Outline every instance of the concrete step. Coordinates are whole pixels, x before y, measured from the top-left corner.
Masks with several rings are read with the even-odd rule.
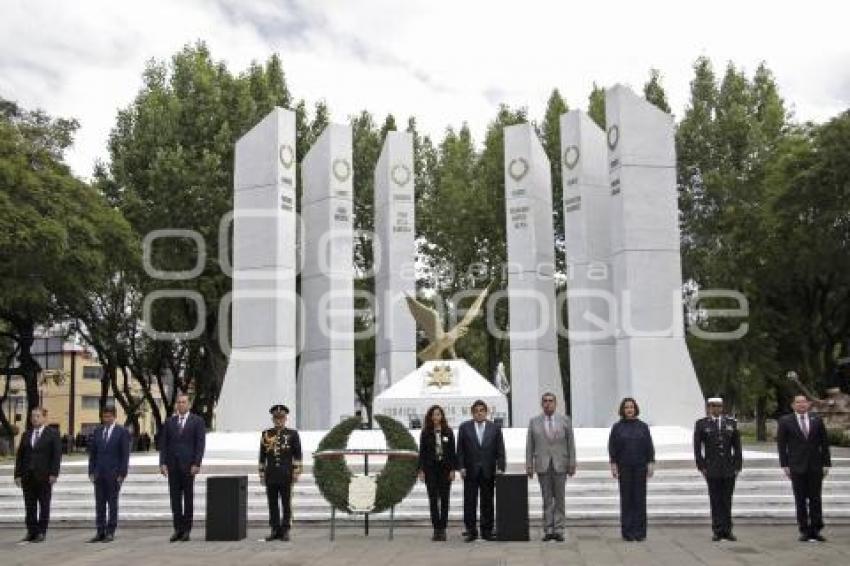
[[[669,522],[705,522],[710,515],[705,481],[695,469],[692,461],[662,461],[648,485],[648,514],[651,519]],[[736,487],[733,513],[736,518],[793,523],[795,512],[791,486],[776,463],[768,458],[750,462],[739,477]],[[605,462],[580,462],[578,474],[567,482],[567,515],[570,520],[592,522],[617,522],[619,515],[618,487]],[[121,521],[162,524],[170,521],[168,488],[155,463],[134,465],[122,490],[121,501]],[[64,523],[90,523],[94,517],[94,495],[83,460],[65,464],[53,492],[52,519]],[[247,462],[206,463],[196,482],[196,518],[202,522],[205,511],[206,478],[224,475],[247,475],[249,479],[248,492],[248,517],[250,522],[263,523],[268,519],[265,492],[257,477],[255,463]],[[824,512],[827,520],[834,522],[850,522],[850,462],[843,459],[836,462],[824,484]],[[324,521],[330,518],[330,509],[319,492],[309,469],[296,485],[293,492],[293,510],[296,521]],[[21,491],[13,482],[11,466],[3,465],[0,469],[0,524],[21,523],[24,513]],[[427,496],[423,483],[417,483],[411,493],[396,509],[395,516],[399,521],[427,523],[429,514]],[[536,478],[528,481],[530,514],[533,520],[539,520],[541,515],[540,489]],[[462,481],[453,483],[450,518],[459,520],[462,515]],[[338,513],[340,521],[360,521],[361,516]],[[389,518],[388,512],[373,517],[379,521]]]

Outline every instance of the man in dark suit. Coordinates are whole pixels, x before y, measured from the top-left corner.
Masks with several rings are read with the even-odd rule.
[[[206,432],[203,419],[189,412],[189,400],[186,394],[180,393],[175,400],[176,414],[170,417],[162,426],[159,454],[160,469],[162,474],[168,478],[174,529],[170,542],[190,540],[193,517],[194,481],[200,468],[204,453]]]
[[[128,471],[131,438],[129,432],[115,421],[116,412],[114,406],[104,406],[101,412],[102,425],[96,428],[89,443],[89,459],[88,470],[90,482],[94,483],[96,507],[96,535],[88,542],[112,542],[118,521],[118,500],[121,487]]]
[[[27,535],[21,540],[36,543],[45,541],[49,520],[52,486],[58,478],[61,460],[61,442],[58,432],[46,424],[47,410],[40,407],[32,410],[30,418],[31,429],[22,436],[17,452],[14,473],[15,483],[22,488],[25,502]]]
[[[777,441],[780,463],[786,476],[791,480],[794,494],[798,526],[801,534],[799,541],[826,541],[819,533],[823,527],[821,495],[823,478],[827,475],[831,462],[830,451],[826,428],[821,418],[814,414],[809,413],[811,403],[805,394],[797,394],[794,398],[792,406],[794,412],[779,418],[777,432]]]
[[[693,436],[693,444],[696,466],[706,480],[709,493],[712,522],[713,538],[714,543],[723,539],[731,541],[737,540],[732,531],[731,509],[736,478],[742,468],[742,451],[739,431],[736,419],[722,415],[724,401],[718,397],[712,397],[707,400],[708,416],[696,421]]]
[[[464,521],[466,529],[465,542],[471,542],[478,538],[478,532],[476,514],[480,492],[480,514],[481,536],[486,540],[496,540],[493,532],[494,520],[494,491],[496,474],[505,472],[506,462],[505,447],[501,427],[487,419],[488,407],[484,401],[476,400],[472,406],[473,419],[465,422],[460,426],[458,434],[457,458],[461,476],[464,481]]]

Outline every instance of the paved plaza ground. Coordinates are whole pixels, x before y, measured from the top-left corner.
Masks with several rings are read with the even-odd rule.
[[[773,566],[813,564],[850,565],[850,525],[830,526],[823,532],[830,541],[822,544],[797,542],[794,525],[738,525],[738,543],[712,543],[708,526],[650,526],[649,537],[645,543],[625,543],[619,537],[618,526],[577,526],[569,529],[567,543],[539,542],[520,543],[478,542],[467,544],[460,539],[461,525],[450,525],[448,543],[434,543],[429,540],[430,532],[427,527],[405,527],[397,529],[394,541],[388,541],[384,526],[374,527],[368,539],[357,527],[347,526],[338,530],[336,542],[329,542],[327,528],[312,526],[295,529],[291,543],[258,541],[267,531],[259,526],[249,529],[248,539],[240,542],[203,542],[203,527],[196,528],[192,542],[170,544],[166,542],[171,530],[160,527],[130,527],[119,531],[115,542],[108,544],[88,544],[84,542],[92,533],[86,529],[57,527],[51,531],[47,542],[39,544],[18,543],[23,529],[0,528],[0,563],[5,566],[37,564],[67,566],[87,565],[146,566],[160,564],[217,566],[288,565],[328,566],[333,565],[401,565],[405,566],[436,565],[492,566],[530,564],[563,565],[606,565],[613,564],[682,566],[692,564],[729,565],[768,564]]]

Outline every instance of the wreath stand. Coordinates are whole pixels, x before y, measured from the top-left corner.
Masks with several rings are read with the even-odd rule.
[[[364,475],[369,477],[369,456],[382,456],[407,459],[418,459],[418,452],[412,450],[392,449],[328,449],[313,453],[313,458],[342,458],[353,455],[362,455],[364,459]],[[336,506],[331,505],[331,515],[329,541],[334,541],[336,528]],[[390,523],[388,540],[393,540],[394,532],[394,513],[395,505],[390,506]],[[364,535],[369,537],[369,512],[362,513],[355,511],[354,514],[364,514]]]

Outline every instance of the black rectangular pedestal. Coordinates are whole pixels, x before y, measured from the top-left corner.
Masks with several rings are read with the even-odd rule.
[[[528,479],[526,475],[505,475],[496,476],[496,533],[499,541],[529,541],[528,489]]]
[[[247,476],[222,476],[207,478],[206,497],[206,541],[237,541],[246,538],[247,516]]]

